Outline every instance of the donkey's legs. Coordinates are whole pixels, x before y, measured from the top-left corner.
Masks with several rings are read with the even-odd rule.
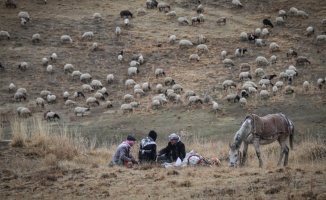
[[[279,137],[278,141],[281,147],[280,155],[279,160],[277,165],[279,166],[281,164],[283,157],[284,153],[285,155],[284,161],[284,165],[285,167],[288,163],[289,148],[288,147],[285,142],[286,141],[281,141],[281,140]]]
[[[248,143],[244,142],[243,141],[244,146],[243,147],[243,156],[242,160],[240,164],[240,166],[244,166],[245,162],[246,162],[247,154],[248,147]]]
[[[262,167],[263,166],[263,162],[261,158],[261,154],[259,146],[259,138],[254,138],[253,143],[254,146],[256,151],[256,154],[259,160],[259,167]]]

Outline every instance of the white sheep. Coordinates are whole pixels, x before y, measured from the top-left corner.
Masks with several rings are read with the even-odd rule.
[[[136,67],[129,67],[128,70],[128,75],[131,76],[137,75],[139,73],[139,69]]]
[[[258,92],[256,88],[251,86],[248,87],[248,92],[251,94],[253,94]]]
[[[125,85],[127,89],[129,86],[133,86],[137,84],[133,79],[128,79],[125,81]]]
[[[94,33],[90,31],[87,32],[86,32],[82,35],[82,39],[89,39],[89,40],[93,39],[94,35]]]
[[[240,37],[242,41],[247,41],[248,40],[248,36],[246,32],[241,32]]]
[[[169,44],[173,45],[175,43],[176,39],[176,35],[172,35],[170,36],[169,37],[169,41],[168,39]]]
[[[222,49],[221,54],[222,59],[225,59],[227,56],[227,51],[223,50]]]
[[[48,58],[44,57],[42,60],[42,64],[43,66],[47,66],[49,61]]]
[[[156,78],[157,78],[164,75],[165,77],[165,73],[163,69],[158,68],[158,69],[155,70],[155,74]]]
[[[229,66],[235,66],[235,65],[234,61],[228,58],[225,58],[222,62],[224,65]]]
[[[324,79],[320,78],[318,78],[317,81],[317,85],[320,90],[321,90],[326,81]]]
[[[152,100],[152,101],[157,100],[159,101],[161,105],[168,103],[168,101],[165,96],[164,94],[160,94],[158,95],[153,97]]]
[[[293,16],[297,16],[298,12],[298,9],[294,7],[291,7],[289,11],[289,14]]]
[[[19,92],[24,93],[22,94],[26,96],[27,94],[27,90],[24,88],[20,88],[15,92]]]
[[[9,87],[7,88],[9,88],[9,92],[13,92],[16,88],[15,84],[11,83],[10,83]]]
[[[316,38],[315,42],[318,44],[322,43],[326,43],[326,35],[318,35]]]
[[[262,39],[256,39],[255,42],[256,45],[261,47],[266,45],[265,41]]]
[[[284,25],[285,21],[284,23],[284,18],[282,17],[276,17],[276,21],[275,19],[276,24],[280,26]]]
[[[260,96],[262,100],[264,99],[268,99],[270,96],[269,92],[266,90],[261,90],[260,92]]]
[[[236,84],[231,80],[225,80],[222,84],[224,90],[228,90],[226,89],[230,88],[230,90],[232,86],[236,88]]]
[[[306,92],[309,90],[310,85],[308,81],[304,81],[303,84],[303,91]]]
[[[26,100],[26,96],[21,92],[17,91],[14,95],[14,98],[17,102],[18,100],[21,101],[21,99]]]
[[[176,84],[172,86],[172,90],[176,93],[179,94],[183,91],[183,87],[181,85],[177,84]]]
[[[40,96],[44,99],[46,99],[49,94],[50,96],[51,92],[47,90],[43,90],[42,92],[41,90]]]
[[[95,99],[105,101],[105,98],[103,94],[99,92],[97,92],[94,94],[94,98],[97,98]]]
[[[160,101],[157,99],[153,100],[151,103],[151,107],[154,109],[158,109],[161,105]]]
[[[140,63],[134,60],[130,62],[130,67],[133,67],[140,66]]]
[[[280,48],[278,44],[274,42],[272,42],[269,47],[271,53],[272,52],[279,51]]]
[[[184,40],[180,40],[179,45],[180,48],[187,48],[192,46],[194,44],[192,43],[188,40],[182,39]]]
[[[248,79],[252,79],[252,77],[250,73],[251,72],[241,72],[239,75],[239,79],[242,81]]]
[[[278,91],[278,87],[274,85],[272,88],[273,94],[275,97],[276,95],[276,94]]]
[[[58,57],[56,53],[52,53],[50,57],[50,59],[52,62],[56,62],[56,61]]]
[[[73,42],[72,38],[68,35],[62,35],[60,39],[62,43],[73,43]]]
[[[108,74],[106,78],[107,82],[109,83],[113,83],[114,79],[114,75],[112,74]]]
[[[209,50],[207,46],[208,45],[203,44],[199,44],[196,48],[199,54],[200,53],[208,52]]]
[[[266,58],[262,56],[258,56],[255,61],[256,61],[257,65],[260,66],[265,66],[265,67],[269,65],[269,63],[267,59]]]
[[[253,87],[257,88],[257,85],[252,81],[246,81],[245,84],[248,84],[252,86]]]
[[[274,84],[278,89],[282,89],[284,84],[283,83],[282,81],[278,81]]]
[[[167,8],[170,10],[171,9],[170,5],[164,2],[159,2],[161,3],[158,3],[157,7],[159,10],[160,11],[165,11],[166,7]]]
[[[129,24],[129,19],[127,18],[125,19],[124,20],[124,25],[127,27]]]
[[[280,72],[279,77],[281,80],[287,80],[288,78],[288,74],[287,76],[286,72]]]
[[[36,106],[42,106],[40,107],[44,108],[44,99],[39,97],[36,99]]]
[[[301,10],[298,10],[297,15],[295,16],[300,17],[305,19],[308,18],[308,14],[305,14],[307,13]]]
[[[19,116],[22,117],[27,117],[32,116],[32,115],[31,111],[27,108],[26,107],[22,107],[19,111]]]
[[[81,114],[81,116],[85,116],[84,115],[86,111],[90,111],[90,108],[80,107],[76,107],[74,110],[75,115],[78,116],[76,115]]]
[[[285,87],[285,94],[290,94],[294,93],[294,88],[293,90],[292,86],[288,85]]]
[[[157,84],[155,88],[157,93],[161,93],[163,91],[163,87],[162,84]]]
[[[219,105],[216,101],[212,101],[212,107],[214,112],[216,113],[219,109]]]
[[[139,16],[143,16],[147,14],[145,9],[143,8],[139,8],[137,11],[137,15]]]
[[[166,12],[166,16],[168,16],[170,18],[175,18],[177,15],[176,11],[171,11],[167,13]]]
[[[134,94],[138,96],[137,97],[145,96],[145,91],[144,93],[143,89],[134,89]]]
[[[112,108],[113,107],[113,103],[110,101],[106,101],[107,106],[105,107],[108,108]]]
[[[10,36],[8,32],[6,31],[0,31],[0,39],[5,38],[9,40],[10,40]]]
[[[270,63],[272,64],[276,64],[277,61],[277,57],[274,55],[272,55],[270,59]]]
[[[225,25],[227,20],[226,17],[221,17],[217,19],[216,22],[218,25],[223,24]]]
[[[262,85],[260,86],[265,85],[265,86],[272,85],[273,86],[272,82],[270,81],[272,80],[266,79],[262,79],[259,81],[259,85]]]
[[[46,71],[51,74],[54,72],[54,69],[52,65],[48,65]]]
[[[306,29],[307,35],[308,37],[312,35],[314,32],[314,28],[311,26],[310,26]]]
[[[77,76],[77,78],[81,76],[82,74],[83,73],[78,70],[74,71],[73,71],[71,75],[74,80],[76,78]]]
[[[80,77],[80,81],[83,82],[88,82],[92,80],[92,76],[88,73],[83,73],[85,74],[81,74]]]
[[[76,105],[76,102],[71,100],[66,100],[65,102],[65,106],[68,107],[72,107]]]
[[[226,98],[228,102],[229,101],[230,102],[231,101],[235,102],[240,100],[240,99],[239,95],[232,93],[230,94],[228,94]]]
[[[267,28],[264,28],[261,33],[261,37],[265,38],[265,37],[269,36],[269,32]]]
[[[63,99],[66,100],[69,98],[69,92],[68,91],[64,91],[63,95]]]
[[[99,48],[99,46],[97,42],[94,42],[92,45],[91,50],[93,51],[97,51]]]
[[[200,59],[199,55],[197,54],[191,54],[189,57],[189,61],[193,61],[194,60],[198,62]]]
[[[243,7],[240,1],[241,0],[232,0],[232,5],[237,8],[242,8]]]
[[[278,16],[283,18],[287,18],[287,15],[285,10],[279,10],[279,15]]]
[[[256,28],[255,31],[255,35],[260,36],[261,32],[262,32],[261,28]]]
[[[94,20],[103,19],[100,13],[95,13],[94,12],[93,17]]]
[[[134,101],[134,97],[130,94],[126,94],[126,96],[125,94],[123,98],[126,103],[128,103]]]
[[[31,20],[30,19],[30,17],[28,13],[24,11],[22,11],[18,13],[18,18],[22,19],[22,18],[26,20],[27,21]]]
[[[115,34],[117,35],[118,38],[121,34],[121,30],[119,26],[117,26],[115,30]]]
[[[180,25],[189,25],[188,19],[185,17],[179,17],[177,20]]]
[[[27,20],[23,18],[21,18],[21,22],[20,23],[22,27],[26,27],[27,23]]]
[[[56,119],[54,118],[60,119],[60,118],[58,114],[52,111],[48,111],[45,115],[45,119],[48,121],[51,121]]]
[[[144,82],[142,85],[142,89],[145,91],[147,91],[151,90],[150,83],[148,82]]]
[[[120,108],[123,112],[133,112],[133,106],[132,108],[131,104],[122,104]]]
[[[94,106],[98,105],[99,107],[100,104],[98,100],[94,97],[88,97],[86,100],[86,104],[89,106]]]
[[[138,62],[140,65],[144,63],[144,56],[143,58],[142,54],[140,54],[138,60]]]
[[[240,66],[240,70],[241,72],[246,71],[251,71],[251,65],[248,63],[241,63]]]
[[[71,64],[65,64],[64,67],[64,72],[65,74],[70,73],[72,73],[74,69],[73,65]]]
[[[83,84],[82,86],[82,90],[85,91],[94,91],[94,89],[91,85],[87,84]]]
[[[41,41],[41,37],[40,34],[36,33],[38,34],[33,34],[32,39],[33,44],[34,43],[39,42]]]
[[[175,83],[174,79],[171,77],[166,77],[164,81],[164,82],[166,86],[169,85],[174,85]]]
[[[28,66],[27,62],[20,62],[20,65],[19,63],[18,68],[22,70],[26,70]]]
[[[56,95],[50,94],[47,96],[47,102],[50,103],[55,103],[56,101]]]
[[[241,97],[239,101],[241,107],[242,106],[243,107],[244,106],[248,103],[247,102],[246,98],[242,97]]]
[[[99,89],[103,87],[102,83],[100,82],[102,81],[96,80],[92,80],[91,84],[90,85],[95,89]]]
[[[191,106],[193,104],[197,104],[199,103],[203,104],[203,102],[200,98],[199,96],[190,96],[188,99],[188,106]]]

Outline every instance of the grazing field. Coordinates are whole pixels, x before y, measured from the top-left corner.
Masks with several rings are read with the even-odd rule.
[[[168,18],[164,11],[146,8],[146,0],[97,1],[75,0],[49,0],[47,4],[32,0],[16,0],[17,8],[6,8],[4,2],[0,3],[0,31],[8,31],[11,40],[0,38],[0,60],[5,69],[0,69],[0,139],[16,141],[9,146],[1,144],[0,159],[5,161],[0,163],[0,199],[14,199],[23,196],[29,199],[40,199],[103,198],[126,199],[131,196],[137,199],[224,199],[326,199],[325,162],[326,118],[325,83],[321,89],[316,83],[319,78],[325,79],[326,41],[316,42],[316,37],[326,31],[326,26],[321,23],[326,17],[326,2],[315,0],[308,2],[299,0],[255,1],[251,0],[241,1],[243,9],[233,7],[231,1],[203,0],[205,22],[192,24],[190,19],[199,15],[195,10],[199,4],[189,0],[166,1],[177,14],[176,18]],[[191,148],[208,157],[217,156],[222,162],[221,166],[187,168],[181,169],[165,169],[158,166],[142,166],[136,169],[108,168],[107,164],[111,158],[117,145],[129,134],[135,135],[138,141],[153,129],[158,132],[158,150],[166,145],[168,135],[174,132],[180,134],[189,152]],[[265,166],[258,169],[258,161],[251,146],[247,167],[234,169],[228,167],[228,145],[248,113],[255,113],[261,116],[281,111],[295,123],[295,137],[294,150],[290,152],[289,168],[275,167],[280,150],[277,143],[262,147]],[[68,90],[70,99],[76,102],[76,106],[88,107],[85,99],[94,95],[97,89],[91,92],[83,91],[81,81],[64,72],[64,64],[73,64],[74,69],[91,75],[93,80],[100,80],[109,93],[105,101],[101,101],[82,117],[74,115],[74,108],[66,107],[63,92]],[[276,73],[273,83],[280,80],[279,74],[293,64],[299,73],[292,82],[293,93],[286,95],[287,80],[283,80],[284,87],[274,95],[270,85],[266,89],[270,94],[269,99],[260,99],[259,92],[263,89],[258,83],[262,77],[254,74],[258,67],[255,59],[262,55],[269,60],[272,55],[277,55],[277,63],[262,67],[266,75]],[[245,106],[225,100],[228,94],[233,93],[240,95],[244,82],[239,79],[241,63],[249,63],[253,82],[258,85],[258,94],[250,94]],[[181,101],[176,103],[172,100],[156,109],[151,106],[152,98],[157,95],[156,84],[162,84],[164,90],[173,88],[164,84],[165,77],[171,77],[182,86]],[[266,18],[272,21],[274,28],[268,27],[270,34],[264,38],[266,46],[261,47],[240,38],[240,32],[253,33],[256,28],[263,28],[262,20]],[[133,87],[126,88],[125,81],[131,78],[139,84],[150,82],[152,89],[141,96],[134,95]],[[145,62],[138,67],[140,74],[130,77],[127,71],[133,54],[142,54]],[[131,94],[140,105],[130,113],[124,113],[120,108],[125,94]],[[208,103],[189,106],[185,93],[191,89],[203,100],[206,93],[212,98]],[[45,103],[44,108],[38,107],[35,102],[43,89],[57,96],[56,103]],[[14,98],[15,92],[7,92],[10,83],[27,90],[26,100],[18,101]],[[288,58],[286,53],[291,49],[308,58],[311,64],[297,65],[294,58]],[[199,34],[207,37],[208,52],[201,53],[196,50]],[[42,64],[42,58],[49,58],[53,52],[59,56],[56,61],[48,61],[55,71],[50,74]],[[310,16],[306,19],[289,15],[291,6],[304,11]],[[130,10],[133,14],[128,26],[123,25],[120,10]],[[33,117],[21,118],[16,114],[19,106],[28,107]],[[48,110],[55,111],[61,119],[47,122],[42,115]],[[30,20],[26,26],[21,26],[18,16],[19,11],[29,12]],[[276,25],[275,19],[282,8],[288,15],[283,26]],[[221,56],[221,50],[226,50],[229,58],[234,61],[235,66],[226,66]],[[181,39],[186,39],[194,43],[192,47],[181,49],[178,44]],[[224,90],[222,84],[227,79],[233,80],[237,87]],[[242,58],[233,54],[237,48],[249,49]],[[61,43],[60,38],[63,34],[72,37],[73,43]],[[187,17],[190,25],[179,25],[177,19],[182,16]],[[275,41],[280,47],[279,51],[271,52],[268,45]],[[154,71],[159,68],[164,69],[166,76],[156,78]],[[82,39],[82,34],[91,30],[95,36],[91,39]],[[74,99],[73,93],[82,90],[87,97]],[[200,61],[189,61],[189,55],[199,53]],[[313,25],[315,32],[307,38],[306,28]],[[37,33],[41,35],[41,42],[32,42],[32,36]],[[219,17],[227,17],[226,25],[215,23]],[[176,35],[176,44],[168,44],[169,35]],[[29,63],[25,71],[18,68],[20,61]],[[107,74],[114,74],[115,79],[112,84],[106,81]],[[302,86],[304,81],[310,81],[309,90],[305,91]],[[215,113],[212,107],[212,101],[216,101],[220,107]],[[137,10],[141,8],[145,9],[147,15],[138,15]],[[114,33],[117,25],[122,29],[119,37]],[[93,13],[100,13],[103,19],[93,19]],[[97,51],[91,50],[94,42],[100,44]],[[124,51],[122,63],[118,59],[118,53]],[[108,99],[113,103],[113,108],[106,108]],[[137,154],[138,145],[133,151]]]

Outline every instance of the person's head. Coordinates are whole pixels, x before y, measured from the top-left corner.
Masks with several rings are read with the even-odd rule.
[[[169,136],[170,143],[173,145],[174,145],[181,140],[180,139],[180,138],[177,134],[173,133]]]
[[[132,147],[135,143],[136,140],[135,137],[134,137],[130,135],[128,135],[127,138],[127,143]]]
[[[150,137],[155,141],[156,141],[157,135],[157,133],[153,130],[151,130],[148,135]]]

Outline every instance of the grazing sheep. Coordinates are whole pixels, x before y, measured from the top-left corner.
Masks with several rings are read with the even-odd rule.
[[[288,58],[291,57],[297,57],[298,53],[297,55],[297,52],[291,49],[289,50],[288,51],[286,54]]]
[[[129,10],[122,10],[120,13],[120,17],[122,18],[123,17],[127,17],[128,19],[129,15],[132,19],[133,15]]]
[[[72,73],[74,69],[73,65],[71,64],[65,64],[64,67],[64,72],[65,74],[70,73]]]
[[[258,56],[255,61],[256,61],[257,65],[260,66],[265,66],[265,67],[269,65],[269,63],[267,59],[266,58],[262,56]]]
[[[15,92],[19,92],[23,93],[24,96],[28,95],[27,94],[27,90],[24,88],[20,88]]]
[[[176,11],[171,11],[167,13],[166,12],[166,16],[168,16],[170,18],[175,18],[177,14]]]
[[[30,17],[28,13],[23,11],[21,11],[20,13],[19,11],[18,17],[19,19],[23,19],[22,18],[26,20],[28,22],[30,19]]]
[[[81,97],[85,98],[85,96],[82,92],[78,91],[74,93],[74,97],[77,98]]]
[[[192,43],[188,40],[182,39],[184,40],[180,40],[179,45],[179,46],[181,49],[190,47],[194,44]]]
[[[77,71],[73,71],[71,75],[74,80],[77,76],[77,78],[81,76],[82,74],[78,69]]]
[[[254,33],[255,33],[256,36],[260,36],[262,31],[261,28],[256,28]]]
[[[307,13],[301,10],[298,10],[297,15],[295,16],[300,17],[305,19],[308,18],[308,14],[305,14]]]
[[[271,64],[276,64],[277,60],[277,57],[274,55],[272,55],[270,59]]]
[[[99,89],[103,87],[102,83],[100,82],[102,81],[96,80],[92,80],[91,84],[90,85],[95,89]]]
[[[303,66],[306,62],[307,63],[311,64],[309,60],[305,57],[304,56],[300,56],[296,58],[296,64],[299,65],[303,64]]]
[[[243,84],[247,84],[257,89],[257,85],[253,82],[251,81],[247,81]]]
[[[97,92],[94,94],[94,98],[98,99],[99,100],[105,101],[105,98],[103,94],[99,92]]]
[[[294,93],[294,88],[293,90],[292,86],[288,85],[285,87],[285,94],[290,94]]]
[[[159,101],[161,105],[168,103],[168,101],[165,96],[164,94],[160,94],[152,98],[152,101],[157,100]]]
[[[269,92],[266,90],[261,90],[260,92],[260,96],[262,100],[264,99],[268,99],[270,96]]]
[[[321,90],[322,89],[324,84],[325,84],[326,81],[324,79],[320,78],[318,78],[317,83],[318,88]]]
[[[80,81],[84,83],[89,82],[92,80],[92,76],[88,73],[83,73],[85,74],[81,74],[80,77]]]
[[[246,98],[242,97],[242,99],[241,97],[239,101],[240,105],[241,107],[242,105],[242,107],[246,105],[247,103],[247,102]]]
[[[114,79],[114,75],[112,74],[108,74],[106,78],[107,82],[109,83],[113,83]]]
[[[152,101],[151,104],[152,109],[158,109],[161,105],[160,101],[157,99],[156,99]]]
[[[121,34],[121,30],[119,26],[117,26],[115,30],[115,33],[118,38]]]
[[[246,98],[250,97],[249,96],[249,92],[248,94],[247,90],[243,89],[241,92],[241,97]],[[251,87],[251,86],[250,85],[250,87]],[[248,88],[249,90],[249,87]]]
[[[242,41],[247,41],[248,37],[247,33],[245,32],[241,32],[240,37]]]
[[[197,96],[190,96],[188,100],[188,106],[191,106],[192,104],[196,104],[200,103],[203,104],[203,101]]]
[[[48,121],[51,121],[56,119],[54,118],[60,119],[59,115],[56,113],[52,111],[48,112],[47,111],[45,119]]]
[[[199,55],[197,54],[191,54],[189,57],[189,61],[193,61],[194,60],[198,62],[200,59]]]
[[[267,75],[265,75],[261,78],[263,79],[266,79],[271,80],[275,77],[277,77],[277,75],[275,74],[271,74]]]
[[[252,79],[252,75],[251,77],[250,72],[241,72],[239,75],[239,79],[242,81],[246,79]]]
[[[167,7],[170,11],[171,9],[170,5],[164,2],[159,2],[161,3],[158,3],[157,7],[159,10],[160,11],[165,11]]]
[[[235,65],[234,61],[228,58],[226,58],[221,62],[226,66],[235,66]]]
[[[265,86],[269,85],[273,86],[273,82],[272,84],[271,80],[267,79],[262,79],[259,81],[259,85],[262,85],[260,86],[265,85],[267,85]]]
[[[21,110],[18,111],[18,113],[20,117],[28,117],[32,116],[32,114],[30,110],[27,108],[23,107],[19,109]]]
[[[185,17],[179,17],[177,20],[180,25],[189,25],[188,19]]]
[[[235,102],[240,100],[240,99],[239,95],[232,93],[233,94],[228,94],[226,98],[228,102],[233,101],[235,104]]]
[[[100,104],[98,100],[94,97],[88,97],[86,100],[86,104],[89,106],[94,106],[98,105],[99,107]]]
[[[73,41],[69,35],[62,35],[60,39],[62,43],[73,43]]]
[[[204,11],[204,7],[201,3],[199,6],[198,4],[197,10],[196,8],[197,13],[203,13]]]
[[[56,62],[56,61],[58,57],[56,53],[52,53],[52,56],[51,54],[50,59],[52,62]]]
[[[50,103],[55,103],[56,101],[56,96],[51,94],[50,93],[47,97],[47,102]]]
[[[134,97],[130,94],[126,94],[126,96],[125,94],[123,98],[126,103],[130,103],[130,102],[134,101]]]
[[[279,11],[279,16],[283,18],[287,18],[287,16],[286,11],[282,10]]]
[[[174,85],[175,83],[174,79],[173,79],[170,77],[166,77],[164,81],[165,85],[166,86],[170,85]]]
[[[123,59],[123,53],[125,52],[121,51],[118,56],[118,60],[122,63]]]
[[[137,15],[139,16],[143,16],[147,14],[145,9],[143,8],[139,8],[137,11]]]
[[[284,25],[285,22],[283,17],[276,17],[275,21],[276,23],[276,25],[280,26]]]
[[[144,82],[142,85],[142,89],[145,91],[147,91],[151,90],[151,87],[149,82]]]
[[[98,20],[103,19],[103,18],[100,13],[94,13],[93,15],[93,19],[96,20]]]
[[[129,24],[129,19],[127,17],[124,21],[124,25],[127,27]]]
[[[198,40],[198,44],[203,44],[207,42],[208,41],[207,37],[201,34],[201,36],[200,34],[197,38]]]
[[[279,76],[280,80],[287,80],[288,78],[288,76],[286,72],[280,72]]]
[[[235,52],[235,56],[237,57],[244,56],[245,52],[249,51],[245,48],[237,48]]]
[[[21,99],[26,100],[26,96],[21,92],[17,91],[14,95],[14,98],[17,102],[18,100],[21,101]]]
[[[36,106],[42,106],[40,107],[44,108],[44,99],[39,97],[36,99]]]
[[[270,48],[270,52],[280,51],[279,50],[280,48],[278,44],[274,42],[272,42],[269,47]]]
[[[264,19],[263,21],[263,25],[266,27],[267,26],[271,26],[269,27],[273,28],[273,26],[272,22],[268,19]]]
[[[46,99],[49,94],[50,96],[51,92],[47,90],[43,90],[42,92],[41,90],[40,96],[44,99]]]
[[[304,81],[303,84],[303,91],[306,92],[310,89],[309,88],[310,85],[308,81]]]
[[[187,98],[191,96],[196,96],[195,92],[191,90],[189,90],[185,92],[185,98]]]
[[[298,12],[298,9],[294,7],[291,7],[289,11],[289,14],[293,16],[297,16]]]
[[[225,80],[222,84],[224,90],[227,90],[229,87],[231,90],[232,86],[235,88],[236,88],[236,84],[231,80]]]
[[[226,24],[226,17],[221,17],[217,19],[216,23],[220,25],[221,24],[227,25]]]
[[[241,0],[232,0],[232,3],[233,7],[240,8],[242,8],[243,7],[240,1]]]
[[[311,36],[314,32],[314,28],[311,26],[310,26],[306,29],[307,35],[307,37]]]
[[[251,94],[253,94],[258,92],[256,88],[251,86],[248,87],[248,92]]]
[[[98,50],[98,46],[99,46],[97,42],[94,42],[92,45],[91,49],[93,50],[91,51],[97,51]]]
[[[282,81],[277,81],[275,84],[275,85],[278,89],[282,89],[284,84],[283,83]]]
[[[136,67],[129,67],[128,70],[128,75],[131,76],[136,75],[140,72],[138,68]]]
[[[138,98],[142,96],[145,96],[145,92],[141,89],[134,89],[134,94],[137,95]]]
[[[43,66],[47,66],[49,61],[45,56],[42,60],[42,64]]]
[[[242,72],[246,71],[250,71],[251,69],[251,65],[247,63],[241,63],[240,66],[240,71]]]
[[[182,85],[176,84],[172,86],[172,91],[173,89],[175,93],[179,94],[183,91],[183,87],[181,86]]]
[[[155,74],[156,78],[163,76],[167,75],[166,74],[163,69],[158,68],[158,69],[155,70]]]
[[[120,108],[123,112],[123,113],[127,112],[131,113],[129,112],[133,112],[133,106],[132,108],[131,104],[122,104]]]
[[[18,66],[19,69],[24,71],[25,70],[26,70],[28,65],[27,62],[20,62],[20,64]]]
[[[66,101],[69,97],[69,92],[67,91],[66,90],[63,94],[63,99]]]
[[[262,84],[261,87],[262,90],[266,90],[267,88],[268,87],[264,84]]]
[[[278,87],[274,85],[272,88],[273,94],[275,97],[276,95],[276,94],[278,91]]]
[[[169,44],[173,45],[175,43],[176,37],[175,35],[171,35],[170,37],[169,35]]]
[[[85,116],[84,115],[86,111],[90,111],[90,108],[80,107],[76,107],[74,110],[75,115],[78,116],[76,115],[81,114],[81,116]]]
[[[39,42],[41,41],[41,37],[40,34],[33,34],[32,39],[33,44],[34,43]]]
[[[10,36],[8,32],[6,31],[0,31],[0,39],[5,38],[9,40],[10,40]]]
[[[130,67],[133,67],[140,66],[140,63],[136,61],[135,62],[134,60],[130,62]]]
[[[17,8],[17,6],[14,0],[5,0],[5,4],[6,8]]]
[[[112,102],[111,101],[107,101],[106,104],[107,104],[106,108],[112,108],[113,106]]]
[[[255,41],[255,45],[258,46],[260,46],[261,47],[266,45],[265,41],[262,39],[256,39]]]
[[[12,92],[16,89],[16,86],[12,83],[10,83],[9,88],[8,86],[9,90],[10,94]]]
[[[162,84],[157,84],[155,88],[156,88],[156,92],[158,93],[162,93],[163,89],[163,88]]]
[[[221,54],[222,59],[225,59],[226,58],[228,53],[226,52],[228,51],[223,50],[222,49]]]
[[[155,0],[146,0],[146,4],[147,8],[153,9],[153,8],[158,6],[158,2]]]
[[[54,72],[54,69],[52,65],[48,65],[46,71],[51,74]]]
[[[254,41],[260,37],[256,34],[257,35],[251,34],[248,36],[249,43],[250,42]],[[261,32],[260,27],[259,29],[259,35]]]
[[[133,79],[128,79],[125,81],[125,85],[127,89],[129,86],[133,86],[137,84]]]
[[[99,93],[100,93],[104,95],[104,96],[108,96],[109,95],[107,91],[106,87],[103,87],[96,92]]]
[[[212,101],[212,108],[215,113],[220,109],[219,106],[219,105],[216,101]]]
[[[318,35],[316,38],[315,42],[318,44],[321,43],[326,43],[326,35]]]
[[[85,32],[82,36],[82,40],[86,39],[90,40],[93,39],[94,35],[94,33],[90,31],[89,32]]]
[[[261,33],[261,37],[265,38],[265,37],[269,36],[269,32],[267,28],[264,28]]]

